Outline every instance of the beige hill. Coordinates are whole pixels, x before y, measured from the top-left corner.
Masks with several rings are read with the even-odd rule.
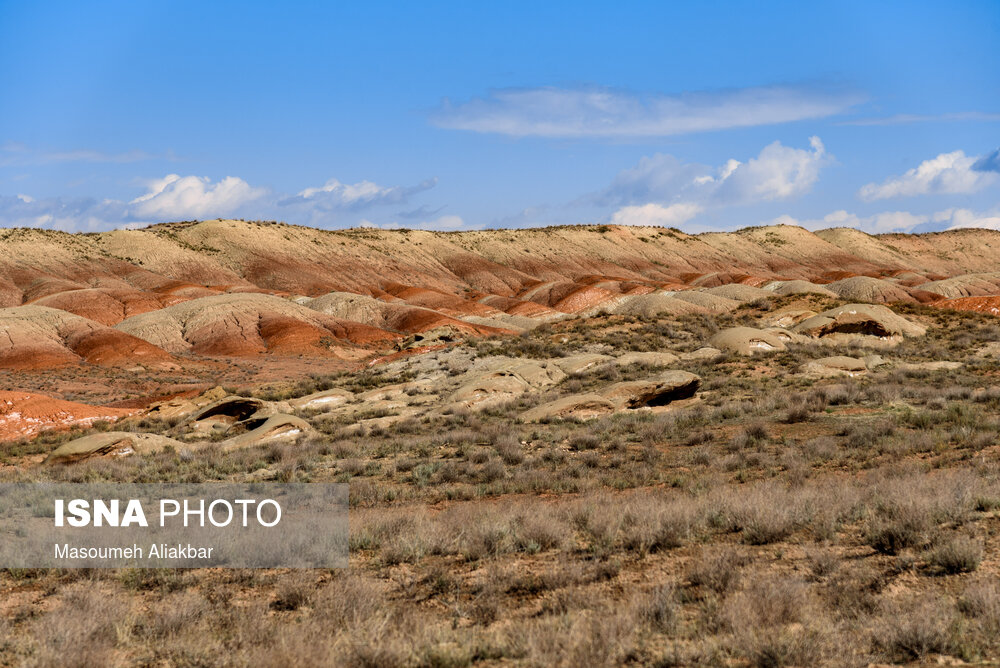
[[[85,362],[102,366],[134,365],[139,364],[162,368],[173,367],[170,355],[160,348],[125,332],[116,330],[65,311],[39,306],[24,306],[0,309],[0,368],[31,369],[60,366]]]
[[[397,335],[363,324],[341,320],[279,297],[260,294],[227,294],[190,300],[161,310],[134,316],[116,325],[116,329],[175,353],[188,352],[211,356],[218,355],[246,356],[267,352],[286,352],[319,351],[330,346],[325,340],[331,339],[341,344],[387,343],[397,339]]]
[[[446,233],[398,230],[367,230],[328,231],[288,225],[216,220],[196,223],[178,223],[88,235],[21,229],[0,231],[0,298],[9,307],[25,302],[31,286],[41,279],[60,279],[82,288],[99,279],[152,292],[172,281],[223,289],[254,288],[317,296],[336,290],[372,294],[390,284],[404,284],[460,296],[466,288],[508,297],[540,281],[572,282],[595,275],[655,285],[672,282],[697,284],[701,275],[716,273],[711,283],[731,283],[748,276],[818,280],[833,270],[877,276],[891,271],[934,272],[941,278],[969,273],[996,271],[996,258],[1000,256],[1000,231],[959,230],[929,235],[869,235],[853,230],[829,230],[813,233],[791,226],[758,227],[738,232],[691,235],[662,228],[595,226]]]

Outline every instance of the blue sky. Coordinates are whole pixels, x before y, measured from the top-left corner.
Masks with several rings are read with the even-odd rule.
[[[848,225],[874,232],[944,229],[960,225],[1000,228],[1000,2],[662,3],[302,3],[212,2],[33,3],[0,1],[0,224],[91,231],[163,221],[227,217],[269,219],[334,228],[364,225],[461,229],[576,223],[663,224],[691,231],[724,230],[778,221],[815,228]]]

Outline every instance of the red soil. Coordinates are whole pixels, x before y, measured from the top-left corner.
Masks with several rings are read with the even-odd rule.
[[[478,302],[470,301],[454,295],[444,293],[429,289],[397,284],[390,284],[385,287],[388,292],[408,304],[439,311],[447,315],[472,315],[486,317],[497,314],[496,310]]]
[[[131,316],[165,307],[180,300],[175,299],[137,290],[95,288],[72,290],[49,295],[32,302],[36,305],[59,309],[73,313],[108,326],[112,326]]]
[[[111,328],[93,331],[67,340],[68,347],[86,362],[100,366],[129,366],[142,365],[157,368],[175,368],[174,358],[162,349],[138,338]]]
[[[114,421],[120,418],[138,412],[134,409],[93,406],[51,398],[43,395],[12,391],[0,391],[0,441],[6,441],[32,437],[44,429],[66,429],[74,425],[88,426],[98,420]]]
[[[1000,317],[1000,296],[986,296],[984,297],[967,297],[952,299],[941,300],[933,303],[933,305],[942,308],[957,310],[974,311],[986,313]]]
[[[570,293],[553,305],[555,309],[568,313],[573,313],[599,305],[616,297],[619,293],[593,286],[585,286],[577,289]]]

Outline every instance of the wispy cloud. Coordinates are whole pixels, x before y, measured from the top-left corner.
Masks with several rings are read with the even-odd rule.
[[[688,92],[677,95],[643,94],[601,87],[567,88],[552,87],[499,89],[490,91],[486,96],[455,104],[446,99],[429,120],[438,127],[521,137],[532,136],[559,138],[581,137],[612,138],[668,136],[733,128],[765,125],[826,117],[843,112],[863,99],[858,92],[818,86],[771,86],[744,88],[711,92]]]
[[[433,208],[427,205],[423,205],[413,210],[397,212],[397,216],[404,219],[423,219],[425,220],[434,216],[448,207],[445,205]]]
[[[968,156],[961,150],[942,154],[923,162],[899,176],[891,177],[880,184],[870,183],[862,187],[858,192],[859,197],[866,201],[931,194],[964,194],[973,193],[1000,182],[1000,149],[982,156]]]
[[[116,153],[112,153],[88,149],[68,150],[58,150],[42,149],[17,142],[8,142],[0,146],[0,166],[10,166],[41,165],[63,163],[130,163],[155,160],[177,160],[172,152],[160,155],[138,150]]]
[[[996,122],[1000,121],[1000,113],[969,111],[967,112],[956,112],[933,115],[907,114],[899,114],[883,117],[862,118],[838,122],[839,125],[856,126],[884,126],[934,122],[961,122],[965,121]]]

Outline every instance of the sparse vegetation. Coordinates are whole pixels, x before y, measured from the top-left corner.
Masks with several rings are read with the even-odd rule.
[[[478,410],[455,403],[433,413],[409,408],[447,399],[421,385],[422,371],[379,365],[357,373],[319,370],[292,382],[234,383],[230,390],[282,402],[333,388],[353,393],[342,413],[316,408],[297,412],[317,429],[297,442],[226,451],[209,444],[194,456],[176,451],[122,459],[97,459],[63,467],[18,466],[69,438],[114,428],[195,437],[180,420],[136,418],[4,445],[1,480],[122,481],[335,481],[350,482],[352,566],[346,571],[5,571],[0,578],[7,606],[0,618],[0,665],[346,665],[350,666],[629,665],[837,666],[925,660],[935,652],[976,662],[1000,656],[997,513],[1000,508],[1000,391],[997,361],[975,358],[973,348],[998,334],[983,317],[910,306],[905,310],[931,327],[925,339],[907,339],[890,355],[913,365],[947,355],[965,366],[949,371],[914,371],[887,364],[855,377],[810,377],[800,369],[820,356],[861,354],[852,348],[796,346],[752,358],[724,355],[683,358],[670,366],[701,376],[697,401],[575,420],[521,421],[524,411],[549,401],[647,377],[663,370],[643,363],[585,369]],[[657,318],[606,316],[548,324],[522,335],[470,340],[433,357],[442,377],[459,378],[477,360],[555,361],[581,353],[692,352],[720,327],[752,323],[793,300],[784,298],[744,306],[728,315]],[[809,296],[795,303],[828,304],[830,298]]]

